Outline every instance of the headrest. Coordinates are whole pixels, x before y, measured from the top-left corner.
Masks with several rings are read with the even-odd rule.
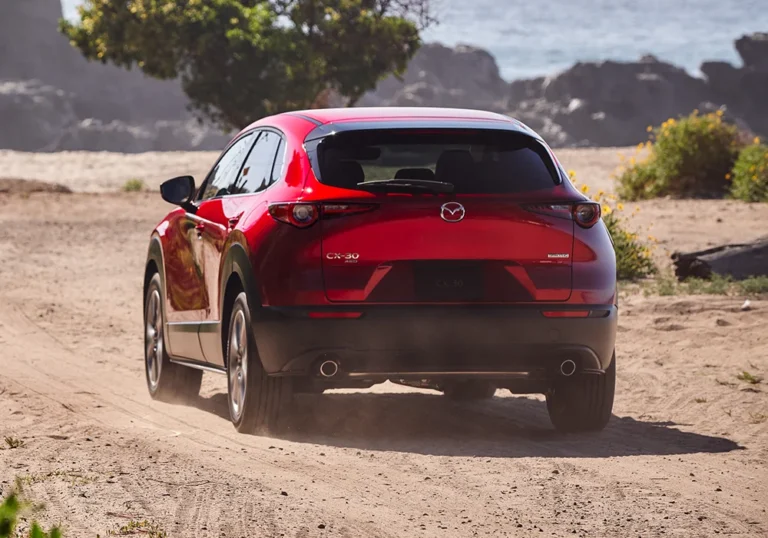
[[[330,167],[326,170],[327,183],[336,187],[355,189],[358,184],[363,182],[365,178],[364,170],[358,162],[354,161],[338,161],[331,163]]]
[[[427,168],[404,168],[397,171],[394,177],[396,179],[414,179],[431,181],[435,181],[435,173],[431,170]]]
[[[438,159],[436,165],[435,180],[451,183],[455,185],[460,182],[469,180],[473,173],[474,165],[474,161],[469,151],[463,150],[447,150],[442,153]]]

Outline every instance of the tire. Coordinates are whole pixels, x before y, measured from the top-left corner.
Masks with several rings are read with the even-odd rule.
[[[144,318],[145,334],[145,375],[148,389],[151,397],[156,400],[168,402],[187,402],[195,398],[199,393],[202,380],[202,371],[172,363],[165,347],[164,336],[164,321],[162,303],[163,294],[159,274],[155,273],[148,284],[145,300]]]
[[[564,432],[581,432],[600,431],[606,426],[611,416],[614,401],[616,374],[616,359],[614,351],[611,363],[604,374],[577,374],[572,377],[559,379],[554,386],[546,396],[547,407],[551,421],[557,431]]]
[[[233,304],[227,332],[226,351],[228,390],[228,405],[232,422],[238,432],[253,434],[269,434],[278,431],[279,421],[282,415],[286,414],[292,395],[292,379],[285,377],[269,377],[264,370],[254,341],[250,312],[245,292],[241,292],[236,298]]]
[[[463,381],[447,384],[443,389],[444,395],[453,400],[463,401],[482,400],[489,399],[493,397],[496,391],[496,386],[488,382],[484,381],[472,380],[474,381]]]

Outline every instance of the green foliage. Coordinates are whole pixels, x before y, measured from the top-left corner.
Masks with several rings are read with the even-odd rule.
[[[125,525],[120,526],[117,530],[109,530],[107,535],[114,536],[137,535],[135,534],[145,535],[151,538],[167,538],[167,533],[156,523],[146,520],[139,521],[135,520],[131,520]]]
[[[21,514],[30,509],[31,505],[19,499],[19,495],[20,487],[17,483],[17,490],[12,490],[5,498],[0,506],[0,538],[15,538],[18,536],[16,532],[16,525]],[[62,538],[61,530],[57,527],[52,528],[49,532],[45,532],[38,523],[33,521],[29,533],[29,538]]]
[[[768,202],[768,145],[761,144],[759,138],[756,138],[753,144],[746,147],[741,151],[733,168],[731,194],[734,198],[749,202]]]
[[[603,220],[612,236],[616,255],[617,275],[619,279],[638,279],[654,273],[656,269],[652,259],[650,249],[639,241],[637,234],[626,231],[623,227],[621,220],[612,212],[603,216]]]
[[[135,178],[134,179],[130,179],[125,182],[122,188],[123,192],[140,192],[145,190],[145,184],[141,179]]]
[[[652,142],[639,145],[638,150],[646,155],[641,160],[631,159],[628,166],[619,170],[619,196],[631,200],[668,196],[676,198],[693,197],[722,197],[727,191],[728,186],[727,177],[736,159],[739,147],[739,133],[735,126],[722,122],[722,111],[703,115],[695,111],[690,115],[678,120],[671,118],[655,129],[650,128]]]
[[[746,382],[750,384],[758,384],[762,382],[763,378],[760,376],[752,374],[746,371],[744,371],[737,375],[737,379]]]
[[[617,277],[621,280],[628,280],[641,278],[657,272],[651,254],[651,248],[639,241],[638,234],[627,231],[624,226],[624,222],[617,214],[625,210],[623,204],[615,202],[616,197],[612,195],[607,195],[603,191],[599,191],[591,196],[592,200],[601,204],[602,212],[602,219],[608,230],[613,240],[617,267]],[[571,183],[587,196],[590,190],[586,184],[579,185],[574,171],[569,169],[568,173]]]
[[[429,8],[430,0],[204,0],[88,0],[79,8],[80,22],[61,21],[60,29],[88,59],[130,68],[136,66],[149,76],[164,79],[179,78],[195,112],[226,129],[239,128],[266,115],[293,109],[326,105],[330,90],[337,92],[353,103],[390,73],[402,73],[420,44],[419,30],[432,22]]]
[[[25,441],[23,439],[15,438],[11,436],[6,436],[4,439],[5,443],[10,449],[14,449],[21,448],[25,445]]]
[[[735,281],[729,277],[713,274],[710,279],[690,278],[680,282],[671,274],[664,274],[655,279],[646,289],[646,294],[654,293],[662,296],[681,295],[720,295],[743,296],[756,296],[768,294],[768,277],[764,276],[752,277],[739,281]]]

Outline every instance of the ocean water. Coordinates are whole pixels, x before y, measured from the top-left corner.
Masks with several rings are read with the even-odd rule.
[[[440,24],[427,30],[423,37],[425,41],[436,41],[451,45],[463,43],[488,49],[496,58],[504,77],[509,80],[549,74],[568,67],[578,61],[610,59],[635,60],[646,52],[685,68],[696,75],[701,62],[707,60],[724,60],[741,65],[732,43],[743,34],[758,31],[768,32],[768,0],[432,0]],[[78,0],[62,0],[66,17],[73,17]]]

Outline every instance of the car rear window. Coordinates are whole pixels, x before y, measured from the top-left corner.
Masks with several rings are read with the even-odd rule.
[[[455,193],[476,194],[496,194],[521,192],[551,188],[559,182],[557,170],[545,147],[528,135],[516,132],[481,130],[380,130],[376,131],[349,131],[327,137],[318,147],[319,178],[322,183],[350,189],[365,189],[360,184],[369,181],[392,179],[411,179],[453,183]]]

